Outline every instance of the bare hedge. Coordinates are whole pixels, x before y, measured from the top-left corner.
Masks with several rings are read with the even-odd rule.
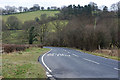
[[[28,48],[32,47],[36,47],[43,48],[43,46],[41,45],[22,45],[10,44],[3,44],[2,47],[4,52],[6,53],[10,53],[16,51],[23,51]]]

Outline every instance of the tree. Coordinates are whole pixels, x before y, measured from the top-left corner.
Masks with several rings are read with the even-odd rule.
[[[44,7],[41,7],[42,10],[44,10]]]
[[[108,7],[106,5],[103,9],[104,12],[107,12],[108,11]]]
[[[15,13],[17,9],[15,6],[10,7],[12,6],[5,6],[7,14]]]
[[[120,36],[119,38],[120,34],[120,0],[117,4],[118,9],[117,13],[118,17],[118,48],[120,48]]]
[[[25,6],[23,9],[24,12],[27,12],[28,10],[27,6],[26,8]]]
[[[10,6],[5,6],[6,10],[6,13],[9,14],[10,12]]]
[[[31,27],[29,31],[29,44],[33,44],[35,36],[33,33],[34,31],[34,27]]]
[[[34,4],[33,7],[32,6],[29,10],[31,11],[35,11],[40,10],[40,6],[38,4]]]
[[[111,6],[111,10],[115,12],[117,12],[118,8],[116,4],[112,4]]]
[[[60,11],[60,8],[57,8],[58,11]]]
[[[4,31],[8,29],[6,26],[4,21],[0,19],[0,22],[2,22],[2,28],[1,26],[2,30],[3,31]]]
[[[98,7],[96,3],[92,2],[90,2],[89,5],[91,5],[92,11],[97,11],[98,9]]]
[[[34,4],[33,7],[38,7],[39,8],[40,7],[39,4]]]
[[[37,37],[39,34],[39,27],[38,29],[39,26],[40,25],[33,20],[29,21],[24,22],[23,26],[24,34],[25,38],[27,38],[29,43],[29,44],[33,44],[34,41],[37,41]]]
[[[17,17],[13,16],[12,16],[8,17],[8,18],[6,22],[6,25],[9,30],[16,30],[21,29],[21,25],[20,27],[21,23],[21,22]]]
[[[23,7],[21,6],[17,9],[21,12],[22,12]]]
[[[78,14],[81,14],[82,12],[82,8],[79,4],[78,6]]]
[[[39,4],[34,4],[33,7],[35,11],[40,10],[40,8]]]
[[[48,27],[47,23],[48,23],[47,15],[46,14],[42,14],[40,17],[41,20],[38,22],[41,24],[40,27],[40,32],[41,32],[39,36],[40,36],[40,41],[43,45],[44,43],[44,39],[46,35],[47,31],[47,27]]]
[[[57,46],[63,46],[64,45],[64,38],[63,38],[63,29],[66,25],[68,23],[66,21],[55,20],[55,21],[52,21],[53,26],[54,25],[55,28],[55,37],[56,37],[56,42],[58,43],[56,44]],[[54,44],[55,45],[55,44]]]
[[[50,10],[50,7],[48,7],[47,10]]]

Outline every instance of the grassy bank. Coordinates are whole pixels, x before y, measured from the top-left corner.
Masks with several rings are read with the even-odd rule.
[[[16,52],[9,54],[3,54],[2,57],[3,63],[2,61],[3,65],[2,63],[2,69],[3,77],[6,78],[46,78],[45,71],[43,67],[38,61],[38,57],[44,53],[48,51],[49,51],[49,49],[43,48],[44,49],[38,48],[32,48],[28,49],[22,52]]]
[[[95,52],[85,51],[85,50],[79,50],[79,49],[76,49],[81,52],[84,52],[84,53],[92,54],[92,55],[100,56],[105,58],[114,59],[114,60],[119,60],[120,61],[120,57],[118,56],[118,57],[116,56],[105,55],[105,53],[95,53]],[[120,53],[118,52],[119,55]],[[120,51],[120,50],[119,50]]]

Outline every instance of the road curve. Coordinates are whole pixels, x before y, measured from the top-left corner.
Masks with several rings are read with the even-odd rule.
[[[75,50],[66,48],[54,47],[46,47],[44,48],[49,48],[52,50],[42,56],[38,59],[42,61],[41,62],[46,69],[46,71],[50,73],[50,74],[56,78],[115,78],[117,80],[118,76],[119,78],[118,72],[119,74],[120,69],[118,69],[118,61],[110,59],[108,59],[101,57],[85,53]]]

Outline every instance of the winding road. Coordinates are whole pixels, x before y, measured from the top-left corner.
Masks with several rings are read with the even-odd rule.
[[[114,60],[101,57],[85,53],[72,49],[67,48],[55,47],[44,47],[46,48],[50,48],[51,50],[45,54],[40,57],[39,60],[40,62],[45,68],[50,77],[59,78],[103,78],[107,80],[119,80],[118,77],[119,77],[119,73],[120,69],[118,67],[118,61]],[[104,79],[99,79],[102,80]]]

